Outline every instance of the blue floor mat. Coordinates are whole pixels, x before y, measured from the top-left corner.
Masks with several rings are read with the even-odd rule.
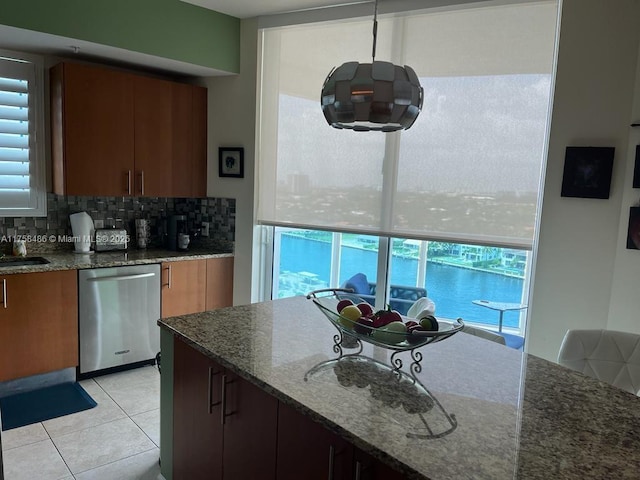
[[[98,405],[79,384],[74,382],[69,382],[31,391],[11,395],[0,399],[0,411],[2,418],[2,430],[8,430],[93,408]]]

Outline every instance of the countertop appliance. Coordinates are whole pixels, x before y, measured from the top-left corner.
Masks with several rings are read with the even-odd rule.
[[[167,248],[170,250],[186,249],[186,245],[183,249],[178,241],[180,234],[187,234],[187,228],[186,215],[172,215],[168,217],[167,234]]]
[[[80,354],[79,377],[87,377],[87,374],[107,369],[145,363],[153,363],[157,354],[160,350],[160,332],[156,322],[160,317],[161,268],[159,264],[151,264],[78,270],[79,288],[79,320]]]
[[[128,232],[124,229],[97,229],[95,232],[95,250],[98,252],[102,251],[121,250],[126,250],[129,242],[129,237]]]

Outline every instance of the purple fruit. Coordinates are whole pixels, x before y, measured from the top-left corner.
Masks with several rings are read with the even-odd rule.
[[[364,335],[370,335],[374,326],[374,322],[372,319],[365,316],[361,316],[356,322],[354,326],[354,332]]]
[[[416,344],[421,342],[425,340],[426,338],[420,335],[415,335],[414,332],[418,332],[427,331],[425,328],[418,324],[408,327],[407,341],[411,344]]]

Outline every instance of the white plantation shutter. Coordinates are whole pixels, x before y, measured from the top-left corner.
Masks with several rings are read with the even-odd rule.
[[[36,88],[38,67],[35,63],[23,59],[0,56],[0,216],[37,216],[46,214],[44,184],[44,169],[40,168],[39,155],[41,150],[36,141],[36,133],[39,122],[38,114],[42,106],[38,101],[39,96]]]

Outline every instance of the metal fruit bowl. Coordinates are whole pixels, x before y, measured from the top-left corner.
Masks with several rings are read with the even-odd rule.
[[[349,290],[341,289],[323,289],[311,292],[307,295],[340,333],[342,337],[351,337],[378,346],[397,351],[404,351],[411,350],[448,338],[462,329],[464,324],[460,318],[452,322],[438,321],[439,327],[438,331],[421,331],[403,332],[387,331],[384,327],[376,328],[360,324],[353,320],[341,315],[337,311],[338,301],[345,299],[351,300],[355,304],[366,302]],[[412,318],[401,316],[404,323],[410,320],[417,320]]]

